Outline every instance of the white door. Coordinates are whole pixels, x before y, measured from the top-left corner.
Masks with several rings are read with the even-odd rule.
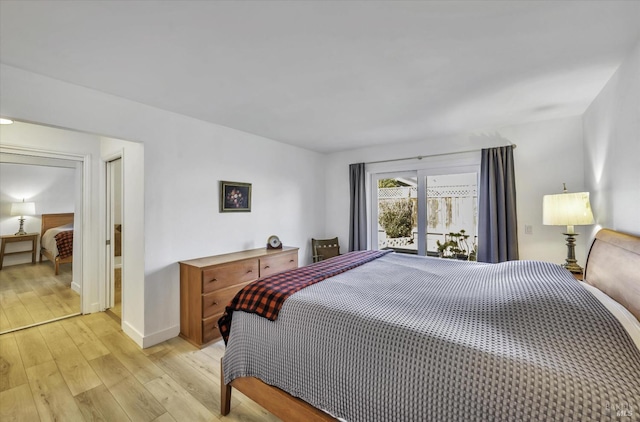
[[[124,246],[122,240],[124,236],[124,227],[122,219],[123,182],[122,161],[120,157],[107,162],[106,171],[106,179],[107,183],[106,196],[106,245],[107,293],[107,304],[111,311],[122,320],[122,274],[124,270],[123,266],[122,253]]]

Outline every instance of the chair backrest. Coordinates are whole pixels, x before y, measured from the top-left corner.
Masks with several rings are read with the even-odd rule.
[[[312,239],[313,262],[317,262],[326,259],[334,257],[340,255],[339,245],[338,238],[336,237],[331,239]]]

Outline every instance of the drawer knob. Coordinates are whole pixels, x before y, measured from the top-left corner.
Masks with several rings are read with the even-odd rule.
[[[210,280],[209,283],[212,283],[218,280],[215,278],[214,278]]]
[[[289,263],[290,262],[294,262],[294,259],[290,259]]]
[[[271,266],[267,265],[263,268],[266,269],[271,268],[269,267]]]
[[[252,273],[252,269],[250,269],[246,272],[248,273]]]
[[[212,306],[214,306],[218,304],[217,300],[216,302],[215,300],[212,304]]]

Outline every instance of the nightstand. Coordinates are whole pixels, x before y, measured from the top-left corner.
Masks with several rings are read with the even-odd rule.
[[[582,273],[572,273],[572,274],[576,280],[582,281],[584,276],[584,274]]]
[[[5,235],[1,236],[0,257],[0,271],[3,266],[3,262],[5,255],[10,255],[28,253],[32,253],[32,264],[36,264],[36,256],[37,240],[40,233],[29,233],[25,235]],[[20,242],[25,242],[27,241],[31,241],[31,249],[9,252],[5,253],[5,247],[7,243]]]

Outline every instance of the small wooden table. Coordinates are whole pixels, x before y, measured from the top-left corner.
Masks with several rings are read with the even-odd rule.
[[[0,270],[2,270],[4,257],[7,255],[21,254],[30,252],[32,255],[32,264],[36,264],[36,260],[37,240],[40,233],[28,233],[25,235],[6,235],[0,236],[1,240],[0,253]],[[10,252],[5,253],[5,247],[7,243],[20,242],[24,242],[26,241],[31,241],[32,243],[31,249],[27,250],[23,250]]]

